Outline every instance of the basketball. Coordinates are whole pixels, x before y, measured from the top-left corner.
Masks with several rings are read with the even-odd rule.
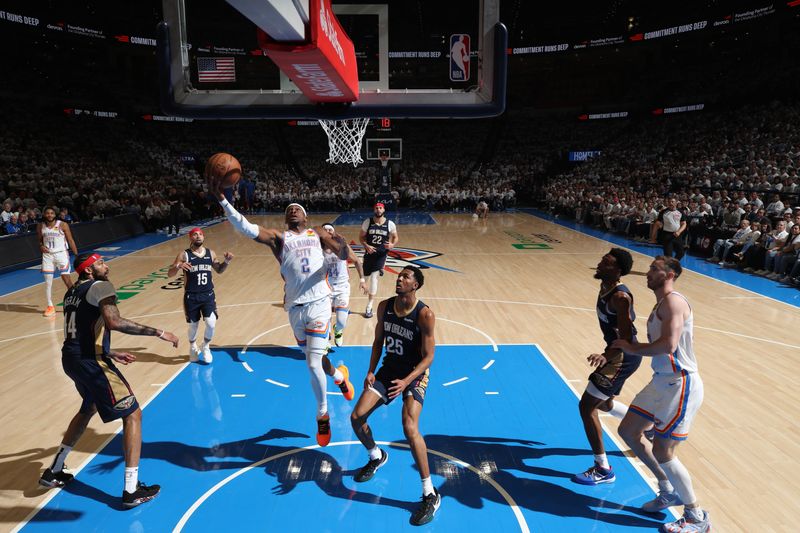
[[[241,166],[238,160],[233,156],[227,153],[216,153],[210,157],[206,165],[205,171],[206,175],[211,176],[222,181],[222,186],[226,188],[235,186],[241,178]]]

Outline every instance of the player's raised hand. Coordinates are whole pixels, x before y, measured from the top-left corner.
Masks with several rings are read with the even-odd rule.
[[[206,183],[208,190],[208,192],[218,200],[220,201],[225,198],[223,190],[223,177],[215,177],[213,173],[207,172],[206,175]]]
[[[226,251],[224,254],[224,262],[226,263],[230,263],[231,260],[235,257],[233,253]]]

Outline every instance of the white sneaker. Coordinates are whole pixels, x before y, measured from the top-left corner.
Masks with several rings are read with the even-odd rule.
[[[199,355],[199,350],[196,344],[192,344],[190,347],[189,361],[193,363],[198,361]]]
[[[208,364],[212,363],[213,359],[213,356],[211,352],[210,347],[207,343],[203,348],[201,352],[201,358],[202,362]]]
[[[686,514],[681,518],[674,522],[663,524],[660,529],[661,532],[666,533],[706,533],[711,531],[711,522],[707,512],[703,510],[703,518],[699,521],[695,521],[687,517]]]
[[[660,491],[656,498],[647,502],[642,505],[642,509],[646,512],[653,513],[659,512],[670,507],[678,505],[682,505],[680,498],[676,492],[670,492]]]

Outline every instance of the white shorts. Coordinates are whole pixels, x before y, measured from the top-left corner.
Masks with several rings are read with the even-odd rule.
[[[688,436],[689,430],[693,420],[703,401],[704,393],[703,381],[698,373],[683,371],[677,374],[655,374],[648,385],[636,395],[631,404],[629,410],[654,422],[656,436],[663,438],[670,438],[676,440],[685,440]]]
[[[342,309],[349,309],[350,303],[350,284],[348,283],[333,285],[332,288],[332,304],[335,311]]]
[[[331,310],[331,300],[327,296],[313,302],[293,306],[288,309],[289,322],[298,345],[302,347],[312,347],[324,350],[328,345]]]
[[[41,271],[44,273],[54,273],[55,269],[59,270],[61,275],[66,274],[70,274],[71,272],[69,257],[68,253],[65,250],[60,252],[52,253],[43,253],[42,258],[42,264]]]

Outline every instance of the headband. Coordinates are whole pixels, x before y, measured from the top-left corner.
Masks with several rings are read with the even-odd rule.
[[[377,202],[374,206],[374,207],[378,207],[379,206],[384,208],[385,210],[385,206],[383,202]]]
[[[333,225],[331,224],[323,224],[322,228],[327,230],[330,229],[330,231],[334,231],[335,233],[335,229]]]
[[[196,232],[199,232],[200,234],[204,234],[203,230],[199,227],[194,227],[196,228],[192,228],[187,235],[192,236],[190,235]]]
[[[307,215],[306,211],[304,207],[298,203],[291,203],[286,207],[285,214],[288,213],[288,209],[293,206],[296,206],[300,208],[305,216],[307,217]]]
[[[88,258],[78,265],[76,272],[79,274],[92,265],[98,260],[102,258],[98,253],[92,253]]]

